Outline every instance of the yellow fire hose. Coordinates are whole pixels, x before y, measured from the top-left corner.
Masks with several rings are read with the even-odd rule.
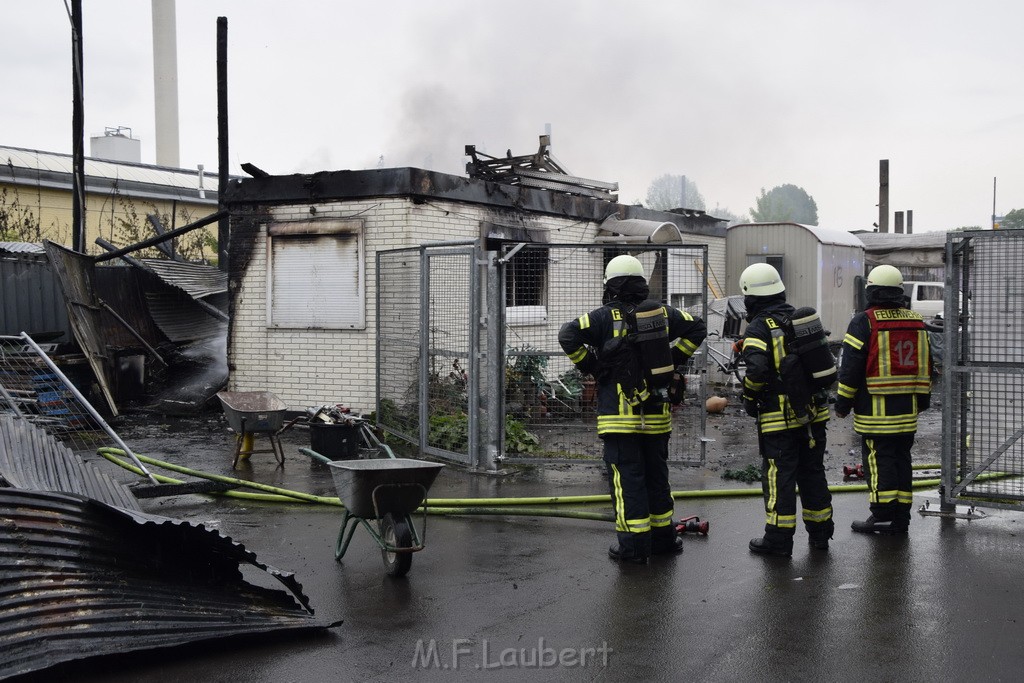
[[[565,517],[603,521],[612,521],[611,513],[576,510],[560,510],[547,506],[611,504],[610,494],[540,497],[436,499],[429,500],[425,511],[429,514],[444,515],[512,515]],[[140,455],[136,455],[144,464],[200,478],[265,492],[227,491],[210,494],[266,502],[310,503],[344,507],[337,497],[319,496],[228,476],[207,473]],[[672,491],[673,499],[716,498],[762,496],[760,486],[742,489],[717,489]],[[141,470],[121,457],[126,455],[121,449],[101,448],[97,452],[106,459],[125,469],[141,475]],[[829,490],[835,493],[866,492],[869,487],[865,484],[829,485]],[[938,487],[941,483],[940,478],[916,480],[912,485],[915,489]],[[1009,474],[997,472],[979,475],[974,481],[1005,477]],[[180,480],[161,475],[153,475],[162,483],[185,483]],[[914,469],[936,469],[938,465],[915,465]]]

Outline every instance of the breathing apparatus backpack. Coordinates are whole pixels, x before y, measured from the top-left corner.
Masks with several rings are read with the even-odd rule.
[[[828,345],[827,332],[823,327],[819,314],[812,307],[802,307],[795,311],[790,321],[791,331],[787,330],[788,352],[798,356],[808,383],[815,392],[828,389],[836,382],[838,374],[835,359]]]
[[[797,418],[802,424],[809,421],[808,408],[812,403],[815,395],[828,389],[836,380],[838,375],[835,360],[828,346],[827,334],[816,311],[809,307],[803,307],[794,311],[792,319],[780,321],[784,332],[786,354],[780,362],[779,375]]]
[[[662,304],[652,300],[646,300],[634,307],[627,306],[612,308],[618,334],[606,343],[600,353],[601,361],[610,371],[611,376],[621,387],[627,401],[633,406],[655,397],[665,402],[668,397],[668,389],[674,370],[668,334],[668,319]]]

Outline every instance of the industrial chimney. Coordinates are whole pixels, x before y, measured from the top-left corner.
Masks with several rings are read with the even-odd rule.
[[[155,146],[156,164],[176,168],[180,167],[179,154],[178,97],[176,53],[176,33],[175,0],[152,0],[153,53],[155,98]]]

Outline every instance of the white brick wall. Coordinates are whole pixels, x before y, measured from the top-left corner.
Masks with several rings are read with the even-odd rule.
[[[269,390],[281,397],[293,411],[323,404],[343,403],[362,413],[374,410],[376,387],[375,345],[376,251],[417,246],[424,243],[475,240],[482,222],[523,225],[550,230],[550,243],[592,243],[597,235],[597,224],[575,219],[541,216],[510,219],[511,212],[497,212],[476,206],[436,200],[415,204],[403,197],[316,204],[316,218],[358,218],[364,222],[364,274],[366,285],[366,330],[320,330],[272,329],[267,327],[267,248],[266,225],[262,226],[250,261],[242,279],[235,302],[232,336],[229,341],[230,389],[238,391]],[[309,205],[270,207],[272,221],[310,220]],[[724,273],[724,239],[710,239],[712,272]]]

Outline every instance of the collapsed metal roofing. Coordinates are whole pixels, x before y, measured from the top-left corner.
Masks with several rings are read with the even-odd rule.
[[[199,299],[216,294],[222,294],[227,292],[228,280],[227,272],[208,265],[163,259],[138,259],[164,282],[183,290],[194,298]]]
[[[45,254],[45,250],[42,244],[26,242],[0,242],[0,252],[16,254],[34,254],[41,255]]]
[[[260,563],[252,552],[218,532],[200,525],[142,512],[129,490],[107,482],[98,488],[92,477],[104,478],[67,449],[25,419],[0,415],[0,473],[8,484],[0,493],[0,679],[42,671],[58,664],[100,656],[170,647],[190,642],[295,629],[323,628],[330,625],[316,618],[294,575]],[[255,566],[288,590],[253,584],[242,576],[241,565]],[[56,492],[66,487],[83,493]],[[113,500],[129,503],[127,507],[113,504]]]
[[[52,491],[76,494],[104,503],[132,510],[141,511],[138,501],[130,490],[104,473],[75,455],[70,449],[41,429],[33,426],[29,419],[0,414],[0,478],[9,486],[20,489],[35,491]]]
[[[856,235],[865,246],[866,262],[870,265],[888,264],[898,267],[941,267],[944,262],[947,231],[934,231],[910,234],[900,233],[875,233],[871,232],[857,233]]]

